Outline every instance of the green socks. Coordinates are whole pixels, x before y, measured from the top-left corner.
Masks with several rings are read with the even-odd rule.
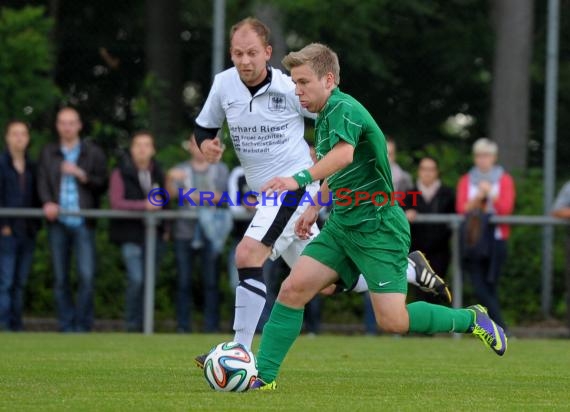
[[[422,301],[418,301],[407,305],[409,316],[409,332],[430,334],[454,332],[463,333],[467,332],[472,326],[474,319],[474,315],[472,311],[467,309],[455,309],[443,306],[431,304]]]
[[[260,346],[257,355],[257,364],[260,378],[267,383],[272,382],[276,377],[280,367],[287,353],[300,333],[302,326],[304,309],[296,309],[288,307],[276,301],[269,318],[263,329]]]
[[[286,355],[301,331],[302,326],[304,309],[295,309],[286,306],[276,301],[269,319],[264,328],[257,356],[257,364],[260,378],[267,383],[272,382],[276,377],[280,367]],[[415,302],[407,305],[410,321],[409,332],[432,334],[455,332],[462,333],[467,332],[472,326],[474,319],[473,311],[466,309],[454,309],[443,306],[431,304],[424,302]]]

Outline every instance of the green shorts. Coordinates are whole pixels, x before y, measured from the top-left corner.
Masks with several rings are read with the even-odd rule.
[[[410,245],[410,231],[408,222],[403,211],[399,206],[384,209],[379,216],[379,230],[370,233],[351,230],[341,226],[331,218],[313,241],[305,247],[302,255],[308,256],[331,268],[337,272],[346,289],[352,287],[362,272],[370,291],[378,293],[407,293],[407,257]]]

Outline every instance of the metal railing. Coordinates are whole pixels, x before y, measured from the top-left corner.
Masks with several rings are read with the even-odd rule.
[[[154,330],[155,276],[156,264],[157,226],[161,220],[172,220],[182,218],[197,218],[197,210],[163,210],[151,212],[114,210],[104,209],[88,209],[75,212],[60,210],[60,215],[81,216],[88,218],[129,219],[139,219],[144,221],[145,227],[145,270],[144,315],[143,330],[145,334],[152,334]],[[451,242],[452,258],[451,266],[452,270],[452,291],[454,298],[453,307],[463,307],[463,275],[461,270],[460,251],[460,225],[464,219],[464,215],[450,214],[418,214],[413,224],[424,224],[443,223],[449,225],[452,232]],[[512,215],[510,216],[493,216],[490,222],[498,224],[549,226],[570,224],[570,221],[546,216],[528,216]],[[44,217],[43,209],[14,208],[0,208],[0,217]],[[552,298],[552,273],[542,273],[542,307],[550,310]],[[245,214],[234,216],[238,220],[249,220],[252,216]]]

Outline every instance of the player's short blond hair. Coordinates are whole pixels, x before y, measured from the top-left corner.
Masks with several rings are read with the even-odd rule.
[[[247,26],[257,34],[261,40],[264,46],[268,46],[270,43],[270,28],[258,19],[253,17],[247,17],[232,26],[230,30],[230,44],[236,32],[243,27]]]
[[[282,63],[287,70],[306,64],[313,70],[319,79],[326,75],[328,73],[332,73],[334,76],[334,81],[337,86],[340,82],[340,68],[338,56],[331,48],[319,43],[311,43],[300,50],[296,52],[290,52],[282,61]]]

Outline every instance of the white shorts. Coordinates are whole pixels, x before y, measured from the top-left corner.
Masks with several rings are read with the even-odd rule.
[[[320,232],[316,224],[311,228],[312,235],[310,239],[304,240],[299,239],[294,231],[296,221],[311,203],[308,196],[312,198],[320,188],[319,182],[313,182],[304,189],[293,192],[286,196],[259,197],[256,212],[244,236],[250,237],[273,249],[269,259],[274,260],[281,256],[289,267],[293,266],[301,254],[306,245]]]

